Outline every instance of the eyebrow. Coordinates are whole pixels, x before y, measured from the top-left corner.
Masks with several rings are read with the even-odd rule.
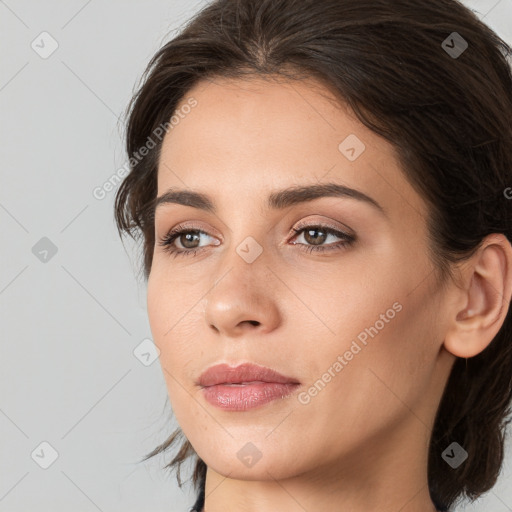
[[[337,183],[325,183],[319,184],[293,187],[273,192],[267,197],[267,206],[271,209],[283,209],[294,205],[324,197],[329,197],[352,198],[370,205],[386,217],[385,209],[374,199],[360,191]],[[154,212],[161,205],[170,203],[193,207],[212,213],[216,213],[216,209],[214,204],[209,196],[205,194],[185,189],[171,189],[156,198],[154,205]]]

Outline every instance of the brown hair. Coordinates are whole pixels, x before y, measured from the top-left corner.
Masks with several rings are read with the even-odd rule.
[[[283,76],[298,79],[314,76],[340,95],[364,125],[395,145],[406,177],[429,205],[428,225],[431,255],[441,278],[454,277],[451,264],[470,257],[488,234],[502,233],[512,241],[512,210],[504,192],[512,183],[512,76],[508,60],[512,49],[470,11],[456,0],[216,0],[206,6],[188,22],[181,32],[158,51],[146,68],[143,82],[127,108],[126,151],[131,157],[158,127],[168,122],[181,100],[198,81],[216,77]],[[431,438],[428,465],[430,497],[445,510],[464,496],[474,499],[495,485],[504,459],[504,439],[512,394],[512,314],[509,308],[504,324],[494,340],[481,354],[467,360],[456,359],[437,412]],[[145,279],[149,276],[155,240],[153,211],[157,188],[157,171],[161,141],[143,158],[134,162],[116,195],[115,214],[119,235],[126,233],[143,243]],[[196,457],[192,483],[203,485],[207,466],[197,455],[186,438],[167,468],[176,468],[180,488],[180,465],[190,456]],[[468,460],[453,470],[440,455],[453,440],[468,452]],[[179,428],[143,460],[165,451],[184,436]]]

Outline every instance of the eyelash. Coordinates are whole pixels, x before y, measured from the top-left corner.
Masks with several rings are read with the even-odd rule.
[[[315,224],[297,227],[299,228],[292,228],[296,235],[308,230],[320,231],[328,235],[332,234],[339,238],[343,239],[343,241],[325,246],[316,246],[312,245],[308,246],[302,243],[296,243],[303,252],[310,253],[319,251],[324,252],[344,249],[350,245],[355,241],[355,237],[325,225]],[[167,252],[175,257],[179,255],[188,256],[194,256],[208,247],[203,247],[192,249],[181,250],[173,247],[174,241],[183,234],[192,233],[209,235],[204,231],[190,227],[184,228],[177,226],[157,242]]]

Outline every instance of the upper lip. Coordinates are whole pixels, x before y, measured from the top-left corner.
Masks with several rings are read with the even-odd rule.
[[[218,364],[211,367],[201,374],[198,382],[202,387],[206,387],[220,384],[247,383],[256,381],[274,383],[290,383],[299,384],[299,381],[291,377],[285,376],[270,368],[249,363],[245,363],[235,367],[224,364]]]

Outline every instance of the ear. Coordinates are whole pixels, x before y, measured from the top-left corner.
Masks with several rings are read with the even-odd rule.
[[[491,342],[499,331],[503,324],[510,306],[512,290],[512,246],[506,237],[502,234],[487,235],[478,251],[465,263],[462,273],[463,284],[460,290],[460,300],[456,301],[458,307],[454,307],[453,314],[449,321],[449,325],[444,342],[444,347],[455,356],[463,358],[473,357],[483,351]],[[461,309],[460,304],[464,305]]]

